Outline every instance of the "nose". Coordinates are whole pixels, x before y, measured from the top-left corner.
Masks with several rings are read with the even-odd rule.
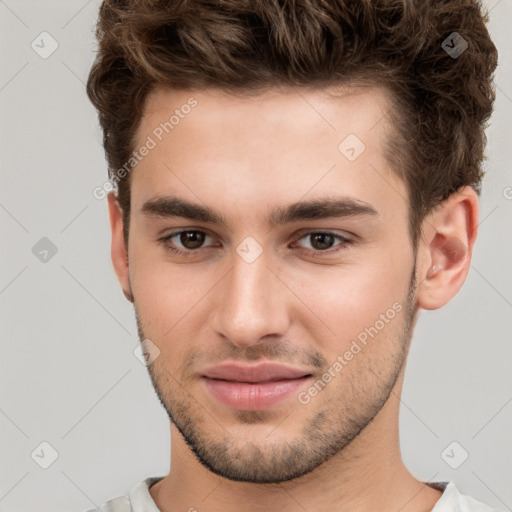
[[[234,251],[232,268],[221,282],[221,289],[217,290],[218,296],[217,308],[213,321],[213,326],[218,335],[228,339],[232,343],[241,347],[260,343],[269,336],[283,337],[289,328],[289,319],[287,302],[291,298],[286,296],[286,289],[282,283],[276,276],[276,271],[270,265],[264,252],[256,260],[248,263]]]

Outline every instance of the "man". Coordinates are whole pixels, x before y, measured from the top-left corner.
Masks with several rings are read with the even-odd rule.
[[[407,470],[399,454],[398,414],[407,353],[419,311],[440,309],[459,292],[467,275],[478,226],[478,198],[486,128],[494,98],[491,80],[498,56],[485,26],[487,19],[476,1],[295,1],[179,1],[106,0],[101,7],[98,28],[99,52],[86,89],[100,116],[111,181],[117,190],[108,194],[114,268],[124,293],[134,305],[141,342],[154,388],[171,421],[171,471],[164,477],[148,477],[127,495],[104,504],[102,511],[353,511],[490,511],[489,507],[459,492],[453,482],[422,483]]]

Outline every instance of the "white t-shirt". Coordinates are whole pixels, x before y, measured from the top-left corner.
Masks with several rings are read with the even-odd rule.
[[[115,498],[108,501],[101,506],[101,510],[97,508],[88,510],[84,512],[162,512],[157,507],[149,492],[149,488],[164,477],[150,477],[135,485],[128,495]],[[442,495],[435,505],[431,512],[499,512],[499,511],[469,496],[460,493],[453,482],[436,482],[427,484],[442,491]]]

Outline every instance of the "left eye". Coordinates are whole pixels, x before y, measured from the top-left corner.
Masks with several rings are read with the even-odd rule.
[[[310,240],[309,247],[305,247],[308,249],[320,252],[326,251],[331,248],[334,244],[335,240],[338,239],[341,243],[337,245],[348,245],[351,241],[343,236],[328,232],[310,232],[298,240]]]

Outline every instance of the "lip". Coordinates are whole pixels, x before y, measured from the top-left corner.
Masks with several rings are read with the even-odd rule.
[[[210,368],[202,374],[202,380],[208,392],[219,402],[228,407],[245,410],[261,410],[272,406],[284,400],[306,383],[313,376],[308,371],[279,364],[271,363],[262,363],[249,365],[227,363]]]
[[[225,363],[208,369],[202,374],[208,378],[249,383],[254,383],[283,380],[300,378],[311,373],[308,371],[280,364],[271,363],[245,364]]]

